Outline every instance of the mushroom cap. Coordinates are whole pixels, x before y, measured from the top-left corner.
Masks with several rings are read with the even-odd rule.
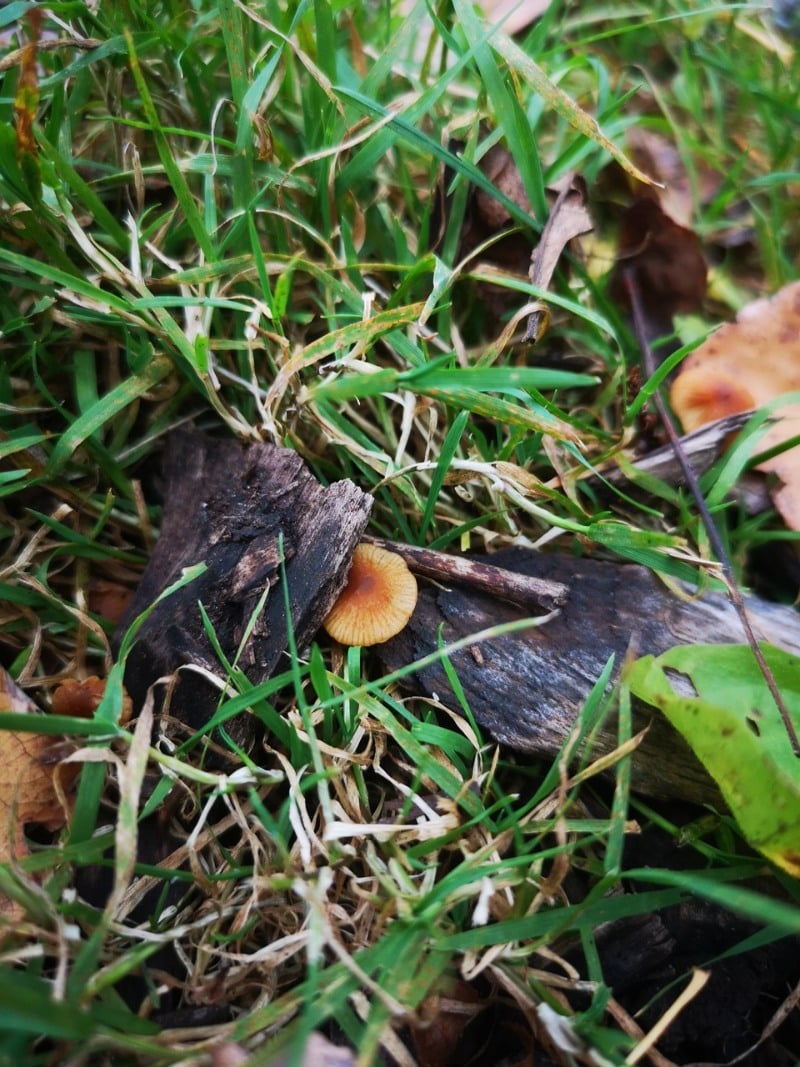
[[[342,644],[368,646],[386,641],[401,631],[410,619],[417,602],[417,582],[403,559],[398,554],[361,542],[355,549],[346,587],[322,624],[330,636]]]

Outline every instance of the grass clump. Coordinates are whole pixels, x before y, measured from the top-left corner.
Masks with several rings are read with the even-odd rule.
[[[705,561],[692,504],[666,486],[644,504],[619,495],[600,503],[583,476],[629,442],[640,403],[630,385],[637,349],[607,287],[614,246],[603,232],[593,257],[558,274],[548,298],[553,323],[539,351],[520,346],[526,313],[542,293],[491,257],[496,238],[464,251],[476,188],[491,193],[528,249],[547,220],[550,187],[576,167],[595,189],[634,125],[647,125],[672,141],[694,191],[695,224],[712,260],[712,301],[677,330],[687,345],[757,292],[795,277],[798,251],[789,190],[798,179],[795,51],[759,8],[674,1],[605,11],[556,3],[514,43],[467,5],[284,3],[77,3],[11,3],[0,16],[10,55],[0,65],[0,412],[3,666],[44,705],[61,677],[108,673],[112,624],[100,591],[133,589],[158,535],[158,458],[166,433],[180,425],[296,449],[323,483],[349,477],[374,496],[372,533],[454,551],[559,542],[576,553],[593,543],[677,577],[695,576]],[[509,1036],[503,1055],[541,1044],[562,1062],[625,1063],[638,1031],[614,998],[597,948],[604,925],[700,899],[747,916],[753,930],[724,951],[729,957],[798,932],[797,887],[752,855],[724,815],[692,826],[629,796],[623,758],[614,795],[569,759],[611,707],[604,675],[581,713],[570,749],[553,765],[500,751],[472,722],[429,699],[409,698],[357,648],[338,654],[321,641],[295,655],[288,670],[258,688],[233,667],[219,720],[247,708],[267,729],[263,749],[222,752],[224,772],[203,767],[200,745],[177,733],[150,733],[154,707],[130,727],[119,721],[121,665],[117,662],[95,724],[66,726],[87,759],[70,834],[62,843],[41,839],[3,871],[1,888],[24,907],[25,920],[0,948],[0,1057],[11,1063],[205,1063],[221,1039],[243,1044],[263,1064],[320,1030],[355,1047],[359,1063],[425,1061],[428,1023],[448,997]],[[623,843],[636,827],[687,845],[695,870],[626,866]],[[772,545],[787,536],[773,516],[743,522],[728,508],[718,518],[740,564],[753,543]],[[493,145],[507,148],[527,199],[512,199],[480,167]],[[137,825],[162,817],[170,849],[147,859],[137,853]],[[761,893],[739,884],[766,876]]]

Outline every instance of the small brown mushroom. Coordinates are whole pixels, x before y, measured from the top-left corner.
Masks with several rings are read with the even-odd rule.
[[[323,626],[330,636],[342,644],[368,646],[384,642],[399,633],[410,619],[417,601],[417,582],[404,560],[397,554],[362,542],[355,549],[346,587],[324,621]]]

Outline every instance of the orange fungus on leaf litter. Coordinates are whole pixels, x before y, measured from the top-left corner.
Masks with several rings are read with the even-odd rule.
[[[346,586],[322,625],[330,636],[342,644],[368,646],[389,640],[403,629],[413,613],[417,598],[417,583],[404,561],[398,554],[362,542],[356,547]]]

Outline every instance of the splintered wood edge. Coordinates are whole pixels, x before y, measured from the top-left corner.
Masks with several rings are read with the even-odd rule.
[[[681,445],[695,473],[704,474],[720,456],[730,435],[740,429],[755,413],[755,409],[730,415],[705,425],[680,438]],[[670,484],[676,484],[684,478],[672,445],[667,443],[630,464],[632,471],[653,475]],[[596,473],[609,483],[618,486],[631,480],[625,471],[615,466],[598,469]],[[592,480],[596,475],[590,472],[586,480]]]

